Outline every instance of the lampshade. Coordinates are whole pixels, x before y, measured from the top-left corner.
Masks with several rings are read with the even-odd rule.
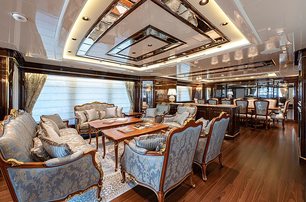
[[[169,89],[168,90],[168,95],[172,96],[170,95],[176,95],[176,89],[175,88],[171,88]]]

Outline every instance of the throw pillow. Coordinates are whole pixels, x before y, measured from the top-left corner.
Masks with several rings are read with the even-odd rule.
[[[106,108],[105,113],[106,111],[106,115],[105,118],[116,118],[117,116],[117,107],[108,107],[110,108]]]
[[[106,112],[104,110],[99,112],[100,114],[100,119],[104,119],[106,115]]]
[[[55,114],[53,115],[42,115],[41,118],[42,121],[45,122],[45,120],[49,119],[50,121],[50,119],[55,122],[59,129],[61,129],[66,128],[66,124],[63,121],[59,115],[60,114]]]
[[[32,147],[30,151],[32,156],[32,157],[34,161],[43,162],[49,160],[51,158],[44,148],[41,141],[38,137],[35,137],[33,140],[33,149]]]
[[[122,113],[123,107],[118,107],[117,110],[117,117],[122,117]]]
[[[67,156],[72,154],[73,153],[68,144],[64,143],[63,143],[59,140],[53,140],[49,138],[43,137],[41,135],[40,139],[44,148],[47,152],[52,158],[59,158]]]
[[[204,129],[204,133],[207,134],[209,133],[212,121],[210,121]]]
[[[135,137],[134,139],[136,144],[136,146],[147,149],[147,150],[152,151],[156,151],[156,149],[160,149],[160,143],[164,143],[166,142],[166,138],[167,136],[159,134],[151,134],[149,135],[144,135],[139,137]]]
[[[80,124],[82,124],[86,122],[87,122],[87,118],[85,114],[85,111],[75,111],[75,114],[78,119],[80,122]]]
[[[187,111],[184,112],[180,114],[176,114],[176,116],[175,116],[173,121],[176,122],[181,125],[184,125],[184,123],[187,119],[189,116],[189,112],[185,112]]]
[[[152,118],[156,117],[157,113],[157,109],[155,108],[147,108],[146,111],[146,117],[152,117]]]
[[[43,129],[45,133],[44,133],[46,137],[48,137],[52,139],[57,139],[59,138],[59,134],[50,126],[42,122],[41,121],[41,126]]]
[[[97,111],[94,109],[88,109],[90,110],[85,110],[85,114],[87,118],[88,121],[93,121],[99,119],[99,115],[98,111]]]
[[[56,123],[50,119],[45,119],[45,121],[43,123],[49,126],[54,129],[54,130],[59,136],[60,132],[59,129]]]

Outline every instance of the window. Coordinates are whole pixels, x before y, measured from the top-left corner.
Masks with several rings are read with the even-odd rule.
[[[74,118],[74,105],[82,104],[95,101],[111,103],[117,106],[123,107],[123,111],[125,112],[129,111],[130,107],[130,102],[127,93],[124,81],[107,80],[87,78],[72,77],[62,76],[48,75],[46,82],[35,104],[32,114],[35,120],[39,121],[40,116],[44,114],[53,114],[58,113],[64,119]]]
[[[184,86],[177,86],[177,99],[175,100],[180,101],[191,101],[192,99],[192,87]]]

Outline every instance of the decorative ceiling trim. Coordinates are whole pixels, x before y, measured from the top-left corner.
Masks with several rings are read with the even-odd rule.
[[[260,61],[254,62],[228,66],[211,69],[196,71],[188,73],[183,73],[179,74],[171,75],[168,77],[173,77],[180,78],[189,77],[210,75],[210,76],[215,74],[226,73],[233,71],[237,71],[254,69],[272,66],[276,66],[275,62],[271,59],[272,60]]]
[[[107,8],[94,24],[86,35],[86,36],[79,45],[76,56],[111,62],[118,64],[123,64],[138,67],[143,67],[167,61],[192,54],[221,45],[230,41],[223,33],[214,26],[191,5],[185,0],[176,0],[179,4],[175,9],[169,2],[174,0],[151,0],[153,2],[172,15],[193,29],[200,34],[205,36],[206,38],[210,39],[210,43],[200,45],[200,46],[160,59],[139,65],[126,62],[122,62],[115,60],[102,57],[90,56],[88,53],[96,42],[100,40],[105,34],[115,26],[143,3],[150,0],[126,1],[128,0],[114,0],[111,5]],[[136,62],[152,57],[178,47],[186,43],[152,26],[151,28],[175,40],[178,44],[170,48],[169,49],[170,44],[166,46],[135,58],[122,55],[123,54],[113,53],[114,49],[131,38],[132,36],[117,45],[110,50],[107,55]],[[116,17],[116,9],[118,5],[122,5],[122,2],[130,2],[130,7],[125,9],[124,13],[120,13]],[[146,29],[151,29],[147,27],[134,34],[136,35],[145,30]]]
[[[150,25],[134,34],[117,45],[107,52],[107,55],[114,56],[112,57],[117,57],[134,61],[139,61],[155,56],[164,52],[180,46],[186,43],[167,33],[166,33],[151,25]],[[149,37],[153,37],[166,43],[168,44],[164,46],[144,54],[137,57],[133,57],[126,55],[124,55],[120,52],[122,52],[128,48],[142,41]],[[116,53],[116,49],[118,50]]]

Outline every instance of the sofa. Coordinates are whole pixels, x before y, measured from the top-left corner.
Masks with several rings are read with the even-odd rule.
[[[29,201],[33,202],[40,201],[56,201],[63,200],[74,201],[101,200],[100,194],[102,186],[103,173],[101,163],[101,158],[94,148],[90,145],[79,135],[75,129],[64,127],[59,130],[58,144],[50,143],[52,138],[44,135],[48,134],[46,128],[42,128],[48,123],[42,123],[38,125],[30,114],[24,111],[20,111],[8,116],[1,124],[2,128],[0,138],[0,167],[14,201]],[[52,155],[60,155],[57,157]],[[39,140],[41,144],[38,144]]]
[[[164,117],[163,122],[165,124],[169,126],[169,130],[173,128],[181,127],[189,121],[192,120],[194,120],[197,112],[197,107],[194,105],[180,105],[177,107],[177,111],[175,115],[169,115]]]
[[[79,134],[88,134],[89,132],[89,122],[97,120],[110,119],[114,119],[119,118],[125,116],[122,112],[122,107],[115,106],[114,104],[111,104],[99,102],[93,102],[89,103],[86,103],[81,105],[77,105],[74,107],[74,111],[76,120],[75,125],[77,130]]]

